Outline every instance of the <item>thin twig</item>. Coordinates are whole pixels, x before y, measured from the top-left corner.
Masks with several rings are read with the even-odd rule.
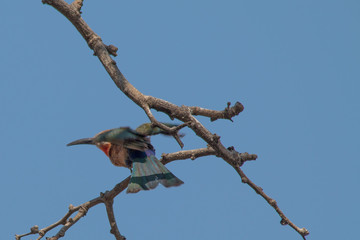
[[[265,194],[262,188],[258,186],[250,180],[240,168],[241,167],[235,167],[236,172],[237,171],[241,178],[242,182],[250,186],[254,191],[265,199],[275,210],[279,215],[281,218],[280,224],[285,225],[289,225],[294,229],[305,239],[305,238],[309,233],[309,231],[305,228],[300,228],[298,227],[292,222],[288,219],[278,206],[276,201],[268,196],[269,195]]]
[[[209,117],[211,121],[214,121],[218,119],[227,119],[233,122],[232,117],[233,117],[237,115],[244,110],[244,106],[239,102],[236,102],[234,106],[230,107],[231,103],[229,101],[226,108],[222,111],[219,111],[207,109],[199,107],[189,107],[191,111],[192,115],[199,115]]]
[[[164,165],[165,164],[169,163],[175,160],[182,160],[189,159],[194,160],[197,158],[205,156],[214,155],[216,154],[215,150],[210,147],[206,148],[202,148],[198,149],[190,150],[179,151],[174,153],[169,153],[165,154],[164,152],[161,156],[161,161]]]
[[[110,225],[111,228],[110,233],[114,235],[116,239],[117,240],[125,240],[126,238],[120,234],[120,232],[117,226],[115,217],[113,207],[113,200],[112,198],[108,199],[104,198],[106,199],[105,202],[106,209]]]
[[[40,230],[39,231],[39,238],[37,239],[41,239],[47,232],[60,225],[65,225],[68,220],[68,219],[74,212],[78,211],[81,207],[81,206],[74,207],[74,206],[70,204],[68,212],[66,213],[64,217],[63,217],[58,221],[51,225],[44,228]]]

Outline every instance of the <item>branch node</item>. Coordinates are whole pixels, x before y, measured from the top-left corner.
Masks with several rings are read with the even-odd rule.
[[[116,46],[112,45],[107,45],[105,46],[109,54],[115,56],[116,58],[118,49]],[[115,64],[116,66],[116,63]]]
[[[38,233],[40,237],[43,237],[45,235],[45,231],[42,230],[41,229]]]
[[[30,228],[30,232],[33,234],[35,234],[39,232],[39,228],[38,225],[36,225]]]
[[[216,143],[218,143],[220,138],[221,137],[216,134],[213,134],[213,141]]]
[[[234,146],[231,146],[227,148],[229,151],[234,151],[235,150]]]
[[[83,5],[83,0],[75,0],[75,1],[71,3],[71,7],[72,6],[75,8],[79,15],[82,13],[81,10],[81,9]]]
[[[280,222],[281,225],[288,225],[288,221],[283,218],[282,218]]]
[[[246,184],[247,182],[248,184],[248,178],[247,177],[243,177],[242,176],[241,181]]]
[[[305,228],[300,228],[302,229],[299,229],[300,234],[305,237],[305,236],[309,235],[309,231]]]
[[[269,202],[269,204],[275,208],[277,206],[277,202],[273,199],[270,199]],[[261,190],[262,192],[262,189]]]
[[[79,210],[79,213],[83,214],[85,216],[87,214],[88,208],[82,205]]]
[[[97,41],[101,41],[101,38],[99,36],[95,35],[91,35],[87,40],[88,46],[91,48],[89,49],[95,50],[95,46]],[[94,55],[97,56],[97,54],[94,50]]]

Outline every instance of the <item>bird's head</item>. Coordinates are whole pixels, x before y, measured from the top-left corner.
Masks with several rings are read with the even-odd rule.
[[[103,133],[109,131],[107,130],[104,131],[98,134],[94,137],[90,138],[84,138],[76,140],[67,144],[67,146],[70,146],[82,144],[88,144],[97,146],[100,150],[102,150],[109,158],[110,147],[111,149],[111,143],[106,141],[103,141],[104,139],[99,138],[99,135]]]

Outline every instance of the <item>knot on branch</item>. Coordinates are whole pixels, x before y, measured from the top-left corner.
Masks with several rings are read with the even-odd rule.
[[[94,55],[97,56],[97,54],[95,50],[95,47],[98,42],[102,42],[101,38],[97,35],[93,34],[95,35],[91,35],[87,38],[89,39],[86,39],[89,47],[93,50],[94,50]]]
[[[270,199],[269,204],[273,207],[275,208],[277,206],[277,202],[273,199]]]
[[[40,237],[43,237],[45,235],[45,231],[44,230],[40,230],[38,233]]]
[[[216,134],[214,134],[212,140],[215,142],[213,143],[218,143],[220,139],[220,136]]]
[[[247,184],[249,180],[248,179],[247,177],[242,177],[241,179],[242,183],[243,183]]]
[[[79,213],[80,213],[84,216],[87,214],[88,210],[88,209],[85,205],[81,205],[80,210],[79,208]]]
[[[109,54],[115,56],[116,58],[118,49],[116,46],[112,45],[107,45],[105,46]]]
[[[30,228],[30,233],[33,234],[39,233],[39,229],[38,225],[36,225]]]
[[[301,228],[300,230],[299,228],[299,232],[302,236],[306,237],[305,236],[309,235],[309,231],[305,228]]]
[[[82,14],[81,9],[83,5],[83,0],[76,0],[70,4],[72,5],[70,6],[73,6],[79,14]]]
[[[280,222],[281,225],[288,225],[288,221],[286,219],[282,218]]]
[[[240,167],[247,161],[251,161],[256,160],[258,156],[255,154],[250,154],[246,152],[242,153],[237,152],[234,147],[235,146],[231,146],[227,148],[230,152],[230,153],[233,157],[235,159],[235,163],[233,164],[240,166]]]

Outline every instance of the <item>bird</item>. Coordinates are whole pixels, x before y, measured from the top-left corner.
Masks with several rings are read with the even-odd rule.
[[[131,176],[126,193],[136,193],[142,190],[150,190],[156,188],[160,182],[165,187],[179,186],[183,184],[184,182],[178,178],[163,165],[155,156],[155,150],[150,141],[150,136],[159,134],[170,135],[159,127],[155,127],[150,123],[144,123],[134,130],[129,127],[121,127],[102,131],[91,138],[84,138],[76,140],[67,144],[67,146],[70,146],[82,144],[89,144],[94,145],[104,152],[106,156],[110,159],[111,163],[116,166],[129,168],[131,172]],[[177,124],[163,123],[169,127],[178,126]]]

